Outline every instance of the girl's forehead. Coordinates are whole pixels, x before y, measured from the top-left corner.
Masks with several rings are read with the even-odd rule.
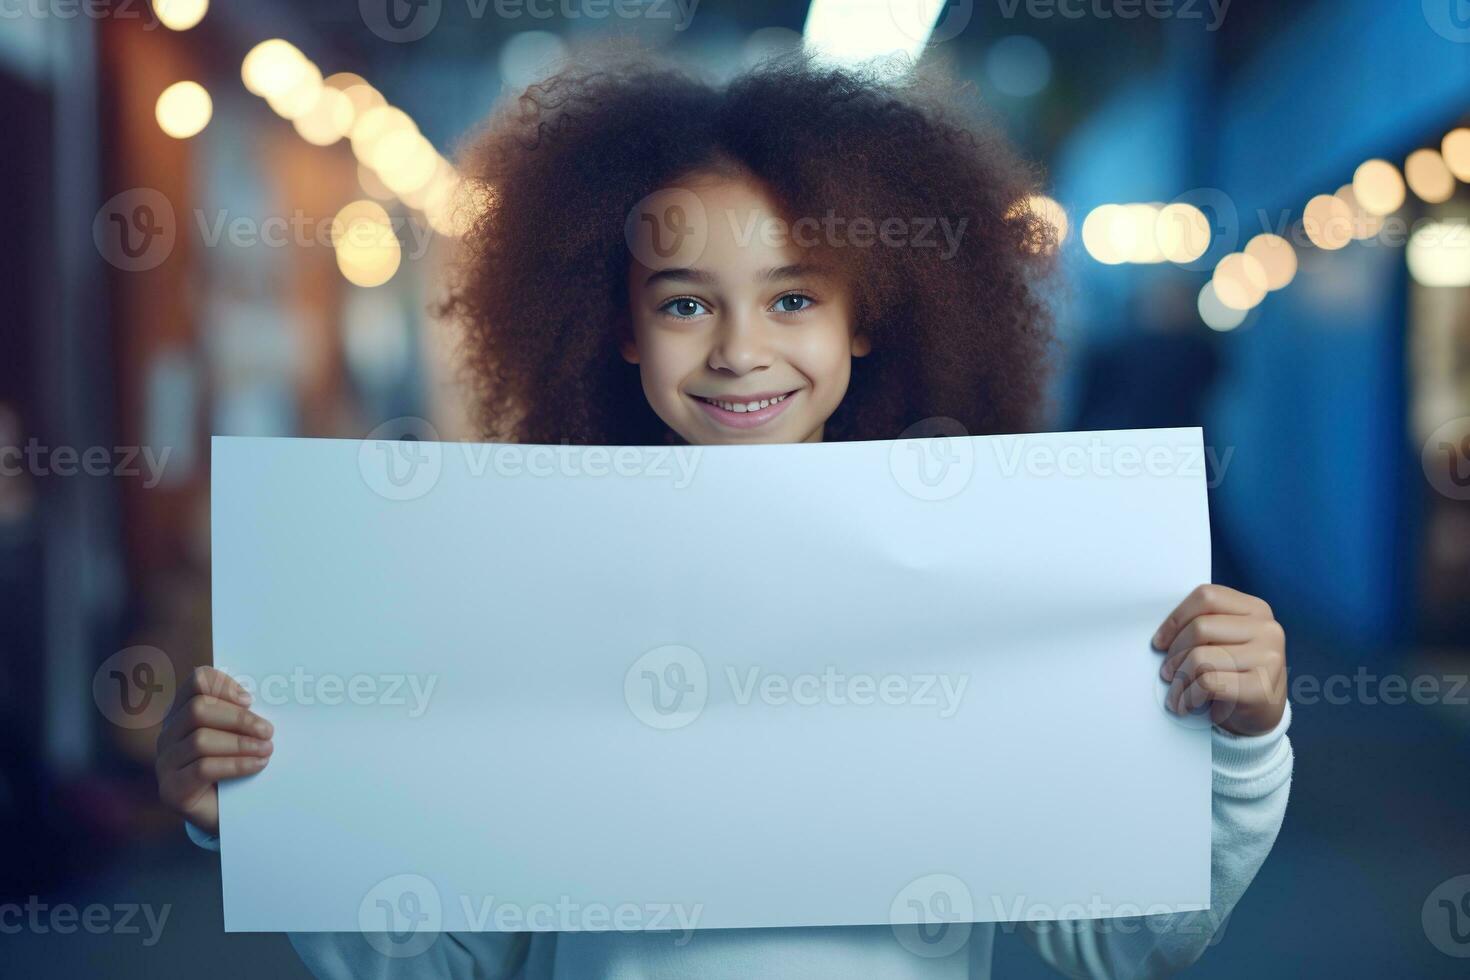
[[[738,280],[775,278],[778,271],[787,278],[815,271],[811,256],[765,189],[751,177],[721,175],[697,175],[665,187],[641,200],[630,215],[626,228],[635,277],[640,286],[649,274],[672,269],[699,270],[705,279]]]

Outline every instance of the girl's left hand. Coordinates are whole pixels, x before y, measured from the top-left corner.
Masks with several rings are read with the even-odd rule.
[[[1156,649],[1167,652],[1159,674],[1170,686],[1166,700],[1167,709],[1182,714],[1210,702],[1210,719],[1224,730],[1240,735],[1256,735],[1272,730],[1284,715],[1286,688],[1285,633],[1265,601],[1224,586],[1204,583],[1193,590],[1164,621],[1151,642]]]

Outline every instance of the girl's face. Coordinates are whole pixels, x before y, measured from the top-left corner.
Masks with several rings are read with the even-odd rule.
[[[628,281],[633,335],[621,344],[624,359],[639,366],[643,390],[651,407],[668,426],[691,445],[821,441],[825,423],[839,405],[849,384],[851,357],[868,353],[867,340],[853,335],[851,290],[837,274],[812,266],[797,242],[816,233],[799,225],[790,229],[760,186],[748,178],[700,174],[642,201],[627,228],[632,257]]]

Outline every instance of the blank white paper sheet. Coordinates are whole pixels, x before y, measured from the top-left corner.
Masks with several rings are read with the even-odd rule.
[[[214,437],[212,467],[214,662],[252,690],[255,709],[275,724],[275,755],[264,772],[220,787],[223,890],[227,931],[537,931],[828,926],[1101,917],[1209,907],[1211,748],[1208,718],[1169,715],[1151,633],[1193,586],[1209,580],[1210,548],[1201,430],[1187,428],[799,445],[635,448]]]

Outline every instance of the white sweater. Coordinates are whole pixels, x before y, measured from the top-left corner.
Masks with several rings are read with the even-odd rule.
[[[407,980],[411,978],[459,978],[481,980],[746,980],[753,977],[829,980],[857,976],[887,980],[984,980],[989,977],[995,924],[975,924],[965,947],[944,958],[923,958],[906,949],[886,926],[695,931],[687,937],[677,932],[445,933],[417,956],[395,959],[380,954],[359,933],[295,933],[288,936],[306,965],[319,980]],[[1018,931],[1046,962],[1067,976],[1107,978],[1161,977],[1185,969],[1223,935],[1223,924],[1268,855],[1284,818],[1294,757],[1286,734],[1291,715],[1290,706],[1274,731],[1247,739],[1213,729],[1211,909],[1165,915],[1000,925],[1002,929]],[[218,840],[187,824],[190,837],[202,846],[217,851]]]

